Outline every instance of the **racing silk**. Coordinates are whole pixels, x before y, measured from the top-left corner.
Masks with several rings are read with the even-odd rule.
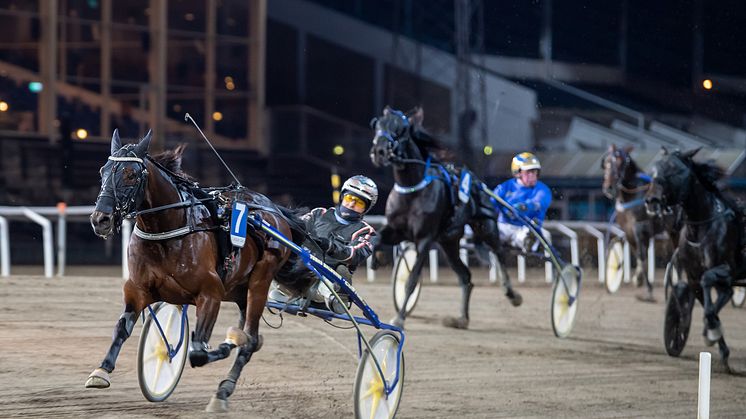
[[[372,253],[373,249],[370,239],[377,233],[370,225],[363,221],[351,222],[343,219],[336,214],[335,208],[316,208],[301,217],[305,224],[306,228],[314,238],[327,238],[330,242],[330,248],[324,255],[320,255],[318,246],[306,241],[305,245],[318,257],[322,258],[327,264],[335,268],[340,265],[345,265],[353,273],[357,265],[365,261]]]
[[[538,226],[542,225],[548,208],[551,203],[552,198],[550,189],[544,183],[540,181],[533,187],[522,186],[515,177],[500,184],[494,189],[494,193],[502,198],[510,204],[514,206],[520,203],[525,203],[528,208],[520,214],[536,222]],[[499,205],[495,199],[491,198],[492,203],[500,213],[498,222],[516,225],[524,225],[521,221],[514,217],[511,211]]]

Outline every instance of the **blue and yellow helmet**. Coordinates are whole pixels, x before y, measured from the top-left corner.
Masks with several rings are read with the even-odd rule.
[[[541,170],[541,165],[539,160],[533,153],[527,152],[523,152],[518,154],[512,159],[511,166],[511,171],[513,175],[517,174],[521,171],[530,170],[534,169]]]

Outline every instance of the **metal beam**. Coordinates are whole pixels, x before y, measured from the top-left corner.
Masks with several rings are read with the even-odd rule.
[[[41,41],[39,48],[40,73],[43,87],[38,103],[39,129],[40,133],[47,136],[50,142],[54,142],[56,138],[54,123],[56,116],[56,91],[58,27],[58,0],[39,0],[39,5],[41,25]]]
[[[250,0],[249,20],[250,40],[248,73],[249,84],[248,123],[247,132],[249,147],[262,153],[268,153],[268,142],[264,130],[265,86],[265,66],[266,32],[267,0]]]
[[[111,131],[111,63],[112,49],[111,34],[112,12],[112,0],[101,0],[101,44],[100,48],[101,54],[100,73],[101,83],[100,87],[101,91],[102,101],[100,120],[101,131],[100,135],[106,137]]]
[[[205,59],[205,90],[204,95],[205,123],[205,131],[208,137],[212,138],[214,131],[214,121],[212,117],[215,110],[216,61],[217,5],[215,0],[207,0],[207,15]]]
[[[167,17],[168,5],[168,0],[150,0],[149,30],[150,44],[148,54],[149,86],[148,93],[148,103],[150,128],[154,133],[154,144],[150,146],[158,149],[162,148],[165,131],[165,116],[167,85],[166,63],[167,57],[167,31],[168,21]]]

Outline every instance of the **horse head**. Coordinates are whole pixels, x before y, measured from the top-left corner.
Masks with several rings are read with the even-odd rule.
[[[370,153],[371,160],[376,167],[383,167],[391,165],[398,166],[404,160],[410,158],[421,158],[420,154],[416,146],[412,140],[412,129],[413,125],[418,123],[422,114],[420,109],[409,117],[402,112],[391,108],[387,106],[383,111],[382,115],[371,120],[371,128],[375,129],[375,133]]]
[[[150,131],[136,144],[129,144],[122,146],[118,131],[115,130],[112,137],[111,152],[105,165],[100,169],[101,183],[101,189],[96,201],[95,208],[90,217],[91,224],[95,234],[103,238],[109,237],[115,230],[119,230],[124,217],[139,207],[144,197],[148,174],[146,168],[145,161],[152,135]]]
[[[652,173],[652,184],[645,196],[645,207],[649,216],[660,216],[665,212],[670,212],[675,205],[681,204],[686,200],[691,189],[693,179],[696,175],[694,171],[692,157],[701,149],[699,148],[685,152],[676,151],[670,154],[667,149],[663,148],[663,157],[655,163]]]
[[[604,172],[602,190],[605,196],[612,200],[616,198],[622,186],[622,183],[627,176],[627,172],[635,166],[631,159],[630,154],[632,146],[622,148],[618,148],[615,144],[611,144],[601,163],[601,168]]]

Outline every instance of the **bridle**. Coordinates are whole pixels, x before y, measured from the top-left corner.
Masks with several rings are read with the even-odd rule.
[[[120,149],[125,151],[123,156],[109,156],[108,160],[114,162],[110,170],[109,178],[97,198],[97,203],[104,197],[108,197],[112,199],[114,203],[112,214],[117,232],[121,227],[121,221],[138,208],[144,198],[144,192],[147,186],[148,171],[143,158],[138,157],[133,151],[134,145],[127,145]],[[119,166],[126,162],[136,163],[139,169],[139,173],[132,185],[128,185],[125,193],[120,194],[115,181],[115,175]]]
[[[614,182],[611,186],[613,196],[610,196],[611,199],[615,198],[618,191],[630,194],[634,194],[647,191],[651,186],[650,180],[645,177],[638,176],[637,178],[645,180],[645,183],[639,186],[631,187],[626,187],[624,184],[624,175],[629,167],[632,163],[632,160],[629,154],[622,150],[614,150],[616,151],[606,153],[602,161],[604,170],[606,170],[606,163],[611,156],[615,159],[609,164],[611,170],[611,174],[614,178]],[[616,163],[617,158],[622,158],[622,163],[619,167]]]

